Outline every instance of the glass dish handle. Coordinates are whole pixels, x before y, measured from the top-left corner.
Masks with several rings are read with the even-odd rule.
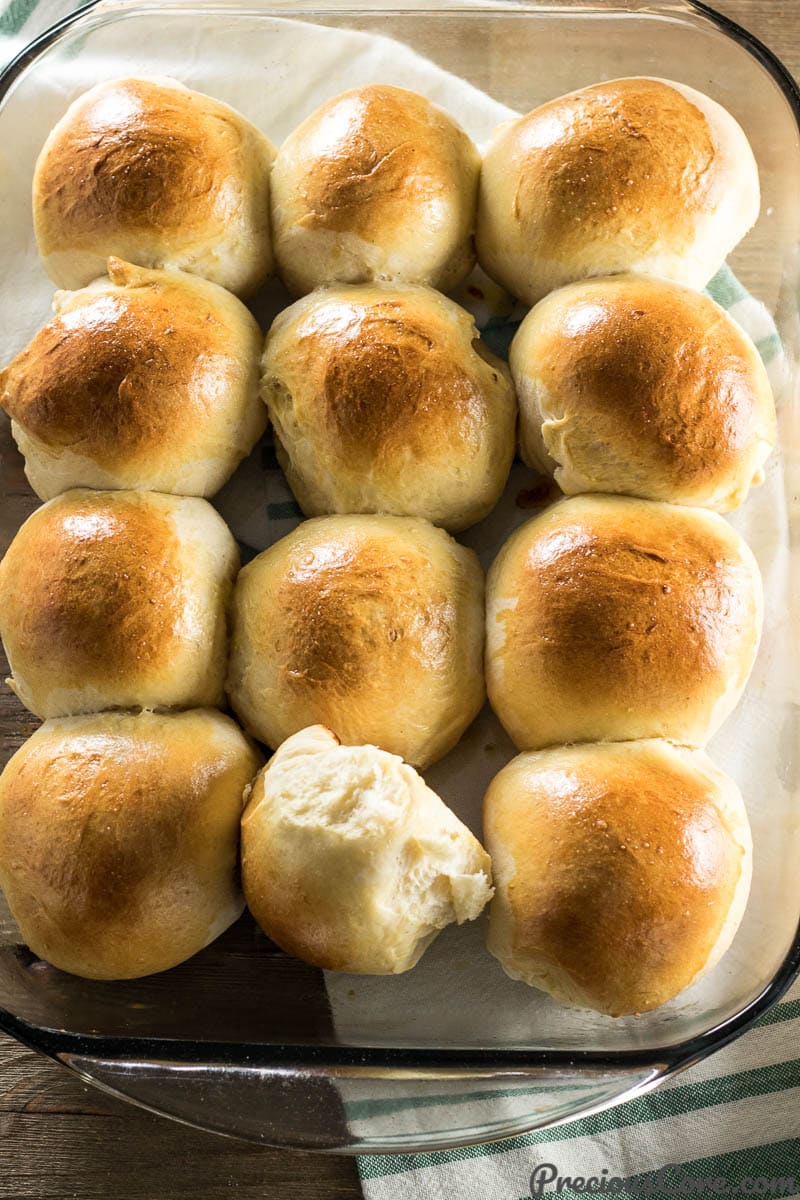
[[[265,1145],[344,1153],[400,1153],[423,1149],[427,1143],[440,1149],[509,1137],[589,1114],[650,1089],[667,1069],[660,1063],[613,1070],[577,1064],[572,1068],[545,1067],[454,1070],[444,1068],[383,1069],[325,1065],[317,1071],[305,1064],[236,1064],[221,1062],[115,1059],[60,1052],[56,1058],[100,1089],[166,1116],[225,1135]]]

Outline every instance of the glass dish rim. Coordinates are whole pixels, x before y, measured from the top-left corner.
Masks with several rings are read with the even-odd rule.
[[[603,1068],[610,1071],[650,1068],[656,1071],[648,1086],[704,1059],[742,1035],[776,1005],[800,973],[800,922],[781,965],[760,993],[731,1016],[690,1039],[654,1048],[609,1051],[570,1049],[437,1049],[422,1047],[364,1047],[329,1044],[244,1042],[79,1034],[27,1022],[0,1006],[0,1029],[31,1048],[61,1061],[70,1057],[126,1061],[266,1067],[356,1069],[362,1074],[393,1069],[423,1073],[444,1068],[493,1072],[526,1069]],[[765,69],[785,97],[800,133],[800,87],[778,56],[751,32],[701,0],[680,0],[686,11],[700,15],[743,49]],[[89,0],[36,36],[0,71],[0,108],[18,77],[42,55],[64,32],[83,21],[103,0]],[[187,0],[175,7],[256,10],[245,0],[236,4]],[[507,0],[484,13],[524,11],[524,3]],[[148,11],[148,0],[122,0],[114,8]],[[405,8],[401,0],[391,9],[426,14],[437,11],[436,0],[426,9]],[[661,0],[646,10],[649,16],[675,9]],[[263,5],[264,11],[281,11],[284,4]],[[462,11],[474,9],[469,0],[464,0]],[[334,11],[345,12],[348,6],[346,2]],[[438,12],[458,12],[442,6]],[[303,15],[315,15],[310,8]]]

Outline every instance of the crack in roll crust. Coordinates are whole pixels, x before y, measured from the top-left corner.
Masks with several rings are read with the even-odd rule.
[[[762,468],[776,437],[774,402],[767,374],[756,348],[742,329],[709,297],[665,281],[623,275],[571,285],[545,298],[526,316],[511,345],[510,362],[520,400],[520,448],[525,461],[552,476],[566,494],[591,491],[621,493],[726,511],[743,503],[752,482],[761,482]]]
[[[660,276],[701,289],[757,219],[760,201],[757,166],[744,133],[727,111],[706,96],[686,86],[659,79],[631,78],[593,85],[554,100],[499,128],[483,160],[477,227],[478,256],[484,270],[514,294],[532,305],[557,287],[582,277],[628,270]]]
[[[238,563],[238,550],[226,526],[206,501],[149,493],[72,491],[45,504],[22,525],[0,566],[0,630],[13,675],[13,686],[22,702],[39,717],[56,717],[119,707],[170,708],[219,703],[222,697],[227,643],[226,609]]]
[[[751,876],[752,842],[745,808],[736,785],[701,752],[679,749],[664,741],[647,741],[562,747],[518,756],[491,783],[484,802],[485,839],[494,867],[496,894],[490,909],[488,947],[510,976],[551,993],[557,1000],[617,1016],[651,1010],[670,1000],[713,968],[730,945],[746,905]]]
[[[34,952],[61,969],[91,979],[127,979],[164,971],[198,952],[238,918],[244,908],[237,877],[238,836],[244,793],[263,761],[232,720],[213,710],[197,710],[171,715],[105,713],[47,721],[10,760],[0,779],[0,883],[24,938]]]
[[[232,646],[228,680],[229,700],[247,728],[272,747],[314,722],[336,729],[343,742],[350,744],[372,743],[418,766],[428,765],[452,748],[481,707],[484,697],[482,654],[483,577],[476,556],[425,521],[394,517],[334,516],[307,521],[242,569],[234,594]]]
[[[53,130],[39,158],[34,179],[34,217],[37,241],[47,271],[59,286],[80,288],[102,273],[106,256],[113,254],[146,267],[171,267],[199,274],[241,295],[253,292],[273,268],[269,223],[269,173],[275,151],[265,136],[229,106],[169,80],[127,78],[99,84],[77,99]]]
[[[721,518],[709,512],[629,499],[597,496],[563,500],[513,534],[493,563],[487,583],[487,687],[493,708],[519,749],[535,749],[562,742],[664,737],[689,745],[703,745],[735,707],[750,673],[759,644],[762,618],[762,593],[759,570],[746,544]]]
[[[293,293],[301,295],[324,283],[393,279],[432,285],[446,291],[465,278],[474,264],[473,237],[480,157],[474,145],[452,118],[423,97],[400,88],[372,85],[349,91],[323,104],[289,135],[277,155],[272,178],[272,217],[276,257],[282,278]]]
[[[0,375],[0,404],[12,419],[14,436],[26,457],[26,472],[39,497],[48,499],[74,486],[117,487],[211,496],[219,489],[264,430],[267,418],[257,392],[261,336],[257,323],[239,300],[215,285],[181,272],[145,270],[111,257],[108,264],[109,276],[78,292],[57,294],[54,317]]]
[[[485,348],[476,349],[478,335],[471,315],[431,289],[409,286],[360,285],[329,288],[302,299],[277,317],[266,341],[262,390],[275,430],[281,462],[305,514],[381,512],[424,517],[451,530],[463,529],[486,516],[500,497],[513,458],[516,404],[507,368]]]

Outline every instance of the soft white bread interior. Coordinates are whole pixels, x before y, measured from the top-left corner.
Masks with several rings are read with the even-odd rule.
[[[413,769],[396,756],[369,745],[343,746],[328,729],[316,725],[293,735],[281,747],[256,779],[242,822],[242,874],[247,905],[264,931],[285,951],[321,968],[363,974],[393,974],[410,970],[443,927],[477,918],[492,894],[490,859],[474,836]]]
[[[481,344],[472,315],[433,289],[410,285],[367,285],[324,288],[302,299],[278,316],[267,338],[263,362],[262,395],[268,407],[277,442],[278,456],[305,514],[377,512],[422,517],[456,532],[484,518],[499,500],[510,469],[515,449],[516,401],[507,367]]]
[[[570,284],[542,300],[526,315],[512,343],[509,359],[520,402],[520,450],[525,463],[553,476],[564,493],[599,492],[624,494],[727,511],[743,503],[752,484],[758,482],[776,436],[775,406],[766,370],[754,343],[729,315],[709,297],[685,287],[653,278],[623,274]]]
[[[483,574],[476,555],[427,522],[411,518],[359,515],[315,518],[304,523],[249,563],[238,576],[232,607],[233,623],[228,689],[230,701],[246,728],[272,748],[311,723],[334,728],[344,744],[374,744],[422,768],[451,750],[480,709],[485,695],[483,676]]]
[[[275,253],[280,274],[292,293],[302,295],[325,283],[397,280],[430,285],[446,292],[464,279],[475,263],[473,241],[480,157],[472,141],[451,117],[420,94],[387,85],[369,85],[335,96],[307,117],[284,142],[275,160],[271,188]]]
[[[685,745],[702,746],[736,707],[755,660],[761,634],[763,607],[761,578],[755,559],[740,535],[719,515],[706,510],[627,498],[593,495],[562,500],[516,530],[498,554],[487,579],[487,687],[491,705],[519,749],[538,749],[560,743],[664,737]]]
[[[269,222],[269,175],[275,152],[267,137],[231,107],[168,78],[123,78],[100,83],[76,99],[52,131],[37,160],[33,188],[33,210],[36,238],[45,269],[59,287],[76,289],[103,274],[110,254],[145,267],[178,269],[200,275],[239,295],[251,295],[272,270],[273,260]]]
[[[237,919],[244,907],[238,880],[238,838],[244,796],[262,760],[232,720],[210,709],[168,715],[107,713],[46,721],[10,760],[0,778],[0,884],[23,937],[34,953],[63,970],[91,979],[128,979],[166,970],[200,951]]]
[[[267,417],[257,391],[262,340],[258,324],[242,303],[221,287],[183,272],[147,270],[111,257],[107,275],[81,291],[56,293],[55,316],[0,374],[0,404],[12,419],[12,432],[26,460],[26,475],[40,498],[49,499],[73,487],[137,489],[206,496],[219,490],[264,431]]]
[[[0,565],[0,631],[13,676],[9,682],[25,706],[43,719],[115,708],[192,708],[221,702],[227,657],[227,609],[239,561],[238,548],[225,523],[205,500],[143,492],[99,492],[74,490],[56,498],[35,511],[19,530]]]
[[[617,1016],[651,1010],[670,1000],[711,970],[729,947],[745,910],[751,880],[752,844],[748,819],[738,787],[702,752],[678,748],[661,740],[565,746],[518,756],[493,779],[484,801],[485,842],[492,858],[496,891],[490,910],[488,947],[511,977],[548,992],[562,1002]]]
[[[709,97],[679,82],[642,77],[611,80],[565,95],[499,127],[483,159],[477,224],[478,259],[489,276],[530,305],[564,284],[590,276],[627,271],[659,276],[702,289],[758,218],[760,199],[758,169],[747,137],[732,115]]]

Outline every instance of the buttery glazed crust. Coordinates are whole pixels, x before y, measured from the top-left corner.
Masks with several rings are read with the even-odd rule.
[[[53,130],[37,161],[33,193],[35,232],[46,270],[60,287],[80,288],[104,272],[105,259],[112,254],[147,267],[172,267],[201,275],[240,295],[251,294],[273,268],[269,226],[269,173],[275,152],[268,139],[231,107],[170,80],[128,78],[102,83],[80,96]]]
[[[687,745],[703,745],[735,707],[755,660],[762,623],[762,592],[759,570],[747,545],[723,519],[710,512],[626,498],[583,496],[561,501],[517,530],[500,551],[487,580],[487,687],[493,708],[519,749],[538,749],[555,743],[662,737]]]
[[[760,482],[761,468],[775,440],[775,409],[767,373],[752,340],[710,297],[668,282],[629,274],[572,284],[546,297],[526,316],[511,345],[510,362],[520,401],[520,449],[525,463],[551,474],[564,492],[614,492],[726,511],[743,503],[752,482]]]
[[[204,500],[148,493],[72,491],[45,504],[22,525],[0,565],[0,630],[13,675],[12,686],[24,704],[39,717],[54,717],[118,707],[191,707],[218,703],[222,697],[227,645],[226,609],[238,563],[236,544],[220,517]]]
[[[243,568],[234,592],[232,641],[228,683],[230,701],[247,729],[273,748],[305,726],[318,723],[334,729],[344,744],[374,744],[422,768],[451,750],[480,708],[484,697],[482,662],[483,577],[476,555],[424,521],[387,516],[330,516],[306,522]]]
[[[717,963],[728,947],[739,924],[747,900],[751,873],[751,839],[746,812],[737,787],[702,752],[679,750],[663,741],[571,746],[518,756],[492,781],[484,802],[485,839],[493,862],[496,894],[491,906],[488,946],[510,976],[550,992],[556,999],[616,1016],[652,1010],[681,992]]]
[[[477,918],[492,893],[490,860],[478,841],[410,766],[374,746],[341,746],[332,732],[318,726],[300,731],[284,743],[255,781],[242,822],[242,877],[249,909],[267,935],[287,952],[325,969],[366,974],[393,974],[409,970],[444,926]]]
[[[661,276],[699,288],[704,286],[757,218],[759,207],[758,171],[743,130],[720,105],[685,85],[649,78],[629,78],[594,85],[558,98],[499,128],[485,156],[482,170],[477,227],[478,257],[485,270],[511,292],[532,305],[558,286],[584,277],[627,270]]]
[[[422,96],[402,89],[379,84],[351,90],[326,102],[293,131],[279,150],[272,176],[272,218],[276,259],[281,277],[294,294],[301,295],[326,282],[358,282],[385,279],[427,284],[449,291],[468,274],[474,264],[473,235],[480,159],[477,149],[453,119]]]
[[[266,341],[262,390],[278,441],[280,459],[305,514],[381,512],[424,517],[451,530],[460,530],[483,518],[499,499],[513,459],[516,405],[507,368],[479,343],[472,315],[430,288],[374,285],[329,287],[299,301],[277,317]]]
[[[110,258],[109,277],[75,293],[57,293],[54,317],[0,375],[0,404],[12,419],[14,435],[26,456],[26,471],[36,492],[45,500],[75,486],[132,488],[210,496],[221,487],[264,430],[267,418],[257,392],[261,335],[257,323],[241,302],[218,286],[185,273],[147,270]]]
[[[97,980],[134,978],[170,968],[202,949],[238,917],[244,907],[237,881],[238,831],[245,793],[262,760],[232,720],[210,709],[170,715],[105,713],[45,722],[12,758],[0,778],[0,884],[24,939],[35,953],[65,971]]]

